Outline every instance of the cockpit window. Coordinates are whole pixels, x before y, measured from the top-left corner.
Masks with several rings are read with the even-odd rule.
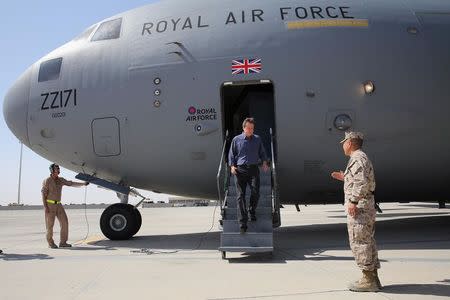
[[[92,26],[87,29],[73,40],[76,41],[85,39],[89,38],[89,37],[94,30],[96,26],[97,25],[94,25]]]
[[[49,60],[41,63],[39,72],[38,81],[42,82],[59,79],[63,58],[57,58],[55,59]]]
[[[117,39],[120,37],[122,21],[122,17],[118,19],[103,22],[98,28],[94,35],[92,39],[92,41],[99,41],[104,40]]]

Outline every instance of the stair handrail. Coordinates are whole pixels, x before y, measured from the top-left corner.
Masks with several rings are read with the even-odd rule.
[[[281,224],[280,215],[280,203],[278,193],[277,171],[276,167],[274,147],[274,137],[273,130],[274,129],[270,128],[271,146],[271,179],[272,183],[271,187],[272,197],[272,204],[273,226],[278,228]]]
[[[225,138],[223,142],[222,152],[217,174],[216,178],[217,182],[217,186],[219,203],[220,207],[223,208],[225,204],[222,199],[225,199],[225,196],[228,189],[228,183],[230,175],[230,171],[227,165],[226,160],[226,148],[229,138],[229,132],[227,129],[225,136]],[[223,187],[221,187],[221,176],[224,171]],[[222,194],[223,192],[223,196],[222,198]]]

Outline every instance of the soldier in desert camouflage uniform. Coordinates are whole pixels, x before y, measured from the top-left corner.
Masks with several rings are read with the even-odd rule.
[[[361,149],[364,137],[362,133],[356,132],[347,132],[343,141],[341,141],[345,155],[350,157],[345,172],[332,172],[332,177],[338,180],[344,181],[345,204],[347,209],[347,223],[350,246],[355,258],[356,263],[363,273],[362,279],[349,285],[350,291],[367,292],[375,292],[382,288],[377,271],[380,267],[376,242],[374,237],[375,231],[375,219],[376,213],[375,206],[374,193],[376,185],[373,167],[371,162],[367,156]]]

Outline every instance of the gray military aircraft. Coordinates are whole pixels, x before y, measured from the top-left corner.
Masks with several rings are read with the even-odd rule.
[[[129,208],[128,195],[134,193],[132,187],[166,193],[211,199],[222,198],[223,181],[228,175],[225,163],[227,139],[240,132],[241,121],[248,116],[256,117],[256,133],[262,136],[266,148],[272,157],[272,180],[277,197],[275,204],[295,204],[339,203],[343,201],[342,186],[330,178],[330,171],[344,168],[346,161],[339,143],[347,129],[359,130],[366,134],[365,146],[376,168],[378,201],[439,201],[442,205],[449,197],[446,191],[450,178],[450,2],[437,0],[419,1],[358,0],[330,1],[255,1],[175,1],[167,0],[119,14],[92,26],[71,41],[34,63],[13,85],[6,96],[3,108],[6,122],[18,139],[39,155],[78,173],[80,178],[117,191],[121,202],[108,208],[102,216],[102,230],[112,239],[129,238],[139,230],[140,216]],[[111,220],[118,214],[135,221],[132,227],[108,228],[115,225]]]

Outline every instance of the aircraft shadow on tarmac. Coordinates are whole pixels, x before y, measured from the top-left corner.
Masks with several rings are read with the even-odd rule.
[[[385,208],[383,207],[383,203],[380,203],[380,206],[383,211],[383,212],[388,211],[401,211],[406,209],[407,208],[427,208],[434,209],[438,207],[438,205],[434,203],[423,203],[405,204],[401,204],[399,207],[395,208]],[[437,213],[433,213],[435,214],[439,214],[450,213],[450,208],[448,205],[446,208],[442,209]],[[340,210],[330,210],[327,212],[334,213],[344,213],[344,205],[342,205],[342,209]],[[414,213],[417,215],[423,215],[423,213]],[[381,214],[381,216],[383,215],[385,214]]]
[[[450,294],[450,284],[398,284],[394,285],[390,285],[384,286],[382,292],[388,294],[398,294],[416,295],[439,296],[444,296],[448,297]]]
[[[44,254],[11,254],[5,253],[0,255],[0,260],[7,261],[19,261],[38,260],[47,260],[54,259],[54,258],[48,255]]]
[[[437,208],[438,206],[437,204],[429,203],[414,203],[416,204],[411,204],[403,206],[402,207],[422,208]],[[447,206],[444,208],[443,208],[439,210],[446,211],[450,211],[450,206],[448,206],[448,202],[447,201]]]
[[[322,224],[282,227],[275,230],[274,239],[275,248],[274,255],[268,259],[267,255],[245,255],[237,259],[233,258],[229,259],[229,263],[284,263],[290,260],[343,260],[354,261],[352,256],[343,256],[321,255],[326,250],[349,250],[346,223],[337,224]],[[437,249],[450,249],[450,236],[448,230],[450,226],[450,215],[436,216],[381,220],[377,221],[376,237],[379,250]],[[203,233],[176,234],[172,235],[139,236],[127,241],[118,241],[102,240],[94,244],[97,246],[108,248],[151,249],[160,249],[185,251],[196,250],[217,250],[220,243],[220,232],[212,232],[207,234]]]
[[[377,214],[377,221],[381,221],[383,219],[381,218],[400,217],[405,217],[424,216],[422,217],[429,216],[434,216],[445,215],[450,216],[450,214],[445,212],[427,213],[420,213],[420,214],[412,212],[410,213],[386,213],[384,212],[380,214]],[[348,217],[344,214],[340,215],[329,216],[329,218],[344,218]]]

